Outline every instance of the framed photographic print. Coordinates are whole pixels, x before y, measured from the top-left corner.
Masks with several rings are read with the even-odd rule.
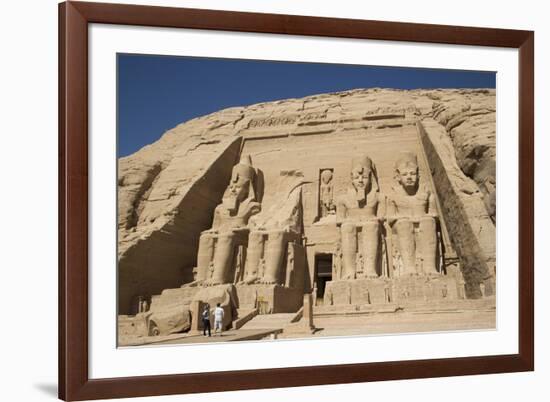
[[[128,5],[67,2],[60,5],[59,205],[60,253],[59,391],[62,399],[75,400],[343,383],[534,370],[533,308],[533,171],[534,33],[524,31]]]

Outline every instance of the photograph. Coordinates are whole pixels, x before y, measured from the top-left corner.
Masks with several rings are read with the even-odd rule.
[[[200,344],[242,341],[279,341],[296,339],[471,331],[493,331],[497,328],[496,197],[496,156],[497,72],[464,70],[117,53],[117,160],[117,239],[117,346],[122,347]]]

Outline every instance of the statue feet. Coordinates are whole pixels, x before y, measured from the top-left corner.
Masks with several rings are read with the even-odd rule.
[[[202,286],[210,287],[212,286],[221,285],[222,283],[221,281],[211,278],[202,282]]]
[[[196,280],[182,285],[181,288],[192,287],[197,287],[202,285],[203,284],[203,280]]]
[[[249,278],[242,281],[238,282],[238,285],[250,285],[258,282],[258,278],[254,277],[253,278]]]
[[[268,279],[264,278],[257,282],[258,283],[268,285],[273,285],[277,284],[277,281],[273,279]]]

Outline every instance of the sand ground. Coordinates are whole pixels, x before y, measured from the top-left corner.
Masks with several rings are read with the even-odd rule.
[[[247,329],[246,325],[242,329],[226,331],[220,336],[205,337],[201,334],[174,334],[162,337],[145,337],[133,339],[128,339],[120,346],[131,346],[177,344],[192,344],[269,339],[286,339],[310,337],[315,338],[324,337],[373,335],[407,333],[452,331],[481,330],[495,330],[497,323],[494,308],[478,311],[467,310],[463,311],[433,312],[401,312],[377,314],[357,314],[321,316],[314,318],[315,332],[311,334],[285,333],[274,314],[273,321],[278,323],[269,329],[269,322],[262,328]]]

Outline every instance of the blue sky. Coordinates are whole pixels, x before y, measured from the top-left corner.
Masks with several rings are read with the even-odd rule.
[[[166,131],[187,120],[233,106],[242,106],[262,102],[290,98],[298,98],[314,94],[361,88],[377,87],[403,89],[430,88],[496,88],[496,73],[490,72],[381,67],[332,64],[276,62],[267,61],[118,54],[118,157],[126,156],[155,141]]]

